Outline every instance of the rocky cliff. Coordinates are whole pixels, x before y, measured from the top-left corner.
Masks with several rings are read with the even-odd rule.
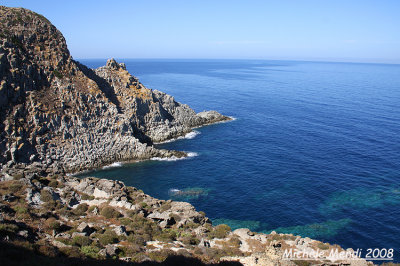
[[[0,7],[0,161],[4,169],[28,169],[50,172],[72,172],[100,166],[111,162],[174,156],[181,157],[186,153],[155,149],[151,144],[179,136],[189,132],[194,127],[231,119],[214,111],[196,114],[189,106],[176,102],[172,96],[145,87],[127,71],[124,63],[117,63],[114,59],[108,60],[106,66],[93,70],[72,59],[63,36],[45,17],[25,9]]]

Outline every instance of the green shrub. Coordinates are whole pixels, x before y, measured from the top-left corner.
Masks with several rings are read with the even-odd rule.
[[[166,202],[161,206],[160,211],[163,212],[164,212],[170,209],[171,207],[171,203],[170,202]]]
[[[113,208],[114,207],[107,206],[103,208],[102,208],[101,212],[99,213],[103,216],[108,219],[113,218],[119,218],[121,215],[122,214]]]
[[[44,202],[49,202],[53,200],[53,198],[51,192],[47,190],[44,189],[41,191],[41,195],[40,199]]]
[[[106,245],[116,243],[118,242],[118,238],[117,234],[113,231],[109,229],[108,229],[102,234],[98,234],[97,236],[101,245],[105,246]]]
[[[58,181],[56,180],[51,180],[48,185],[49,186],[55,188],[57,188],[58,185]]]
[[[53,72],[56,77],[60,79],[64,78],[63,77],[63,74],[58,71],[59,70],[54,70]]]
[[[147,242],[148,240],[149,235],[151,240],[154,236],[161,234],[161,230],[155,222],[151,220],[145,218],[139,215],[136,215],[132,217],[132,222],[130,226],[133,231],[137,234],[143,235]]]
[[[23,185],[20,183],[14,182],[10,184],[9,189],[12,193],[16,193],[20,191],[22,189]]]
[[[121,247],[122,251],[122,252],[125,256],[132,257],[133,257],[137,254],[142,251],[141,248],[141,246],[136,244],[132,244],[127,246]]]
[[[88,208],[88,212],[91,213],[98,207],[93,205]]]
[[[188,222],[182,226],[184,227],[182,228],[187,229],[194,229],[200,226],[200,224],[192,222]]]
[[[307,266],[311,265],[311,262],[306,261],[302,260],[293,260],[294,263],[299,266]]]
[[[122,225],[129,226],[131,225],[132,221],[131,219],[127,218],[123,217],[125,218],[120,218],[119,220]]]
[[[142,235],[134,234],[130,234],[129,236],[128,234],[127,241],[129,242],[140,246],[144,246],[146,244],[146,240],[144,236]],[[147,239],[148,242],[151,239]]]
[[[86,212],[89,208],[88,204],[84,203],[79,204],[74,210],[73,208],[73,213],[78,216],[83,216],[87,213]]]
[[[84,200],[93,200],[96,198],[94,196],[86,194],[87,193],[82,193],[81,195],[81,199]]]
[[[178,215],[174,213],[170,213],[169,217],[172,218],[177,222],[179,222],[181,219],[182,218]]]
[[[196,236],[190,235],[191,236],[186,236],[182,237],[181,241],[186,245],[197,245],[201,242],[200,241]]]
[[[233,236],[235,237],[230,238],[228,242],[229,245],[235,248],[240,248],[241,243],[242,243],[238,237],[237,236]]]
[[[6,224],[2,223],[1,225],[0,223],[0,232],[3,233],[14,233],[18,232],[19,228],[17,225],[13,224]]]
[[[81,253],[79,248],[74,246],[75,247],[68,247],[60,248],[60,250],[65,256],[75,258],[83,258],[83,254]]]
[[[47,257],[56,257],[58,254],[58,249],[50,245],[40,245],[36,247],[36,250],[43,255]]]
[[[101,250],[98,247],[94,246],[82,246],[80,249],[81,253],[88,257],[96,259],[100,258],[99,251]]]
[[[147,254],[149,258],[150,256],[151,260],[159,262],[163,262],[166,258],[176,254],[171,250],[169,249],[163,249],[159,251],[149,252]]]
[[[23,172],[22,174],[17,174],[13,175],[14,180],[19,180],[23,178],[24,176]]]
[[[330,244],[326,244],[321,242],[317,244],[317,247],[322,250],[328,250],[330,246],[328,245]]]
[[[51,230],[59,231],[61,227],[61,225],[59,221],[58,221],[53,217],[49,218],[45,221],[45,225],[44,223],[46,229]]]
[[[75,236],[73,239],[73,244],[78,246],[81,247],[85,246],[89,246],[91,243],[92,242],[90,238],[86,236]]]
[[[13,208],[16,212],[16,213],[20,214],[24,214],[28,213],[28,208],[25,208],[27,207],[22,205],[18,205]]]
[[[175,230],[169,229],[164,229],[160,234],[155,236],[156,239],[165,242],[171,242],[176,240],[177,236],[177,232]]]
[[[58,206],[56,201],[53,200],[49,200],[49,201],[43,203],[42,208],[43,206],[43,209],[50,211],[51,211],[55,210],[57,206]]]
[[[214,227],[213,231],[212,231],[207,235],[211,238],[225,238],[231,230],[231,229],[228,225],[224,224],[221,224]]]
[[[72,245],[74,244],[73,240],[65,238],[57,237],[59,238],[54,239],[66,245]]]

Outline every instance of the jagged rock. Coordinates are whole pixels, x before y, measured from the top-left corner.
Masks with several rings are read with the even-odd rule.
[[[85,233],[85,235],[89,235],[96,231],[95,229],[88,224],[84,222],[80,224],[77,228],[78,231],[82,233]]]
[[[117,255],[119,252],[120,251],[118,247],[114,245],[110,245],[112,244],[105,246],[105,253],[106,257],[111,257],[111,258]]]
[[[64,238],[68,239],[71,238],[71,235],[67,233],[63,232],[64,233],[60,233],[56,235],[56,238]]]
[[[204,240],[203,237],[198,245],[200,247],[207,247],[207,248],[211,247],[210,243],[208,242],[210,241]]]
[[[77,236],[87,236],[87,233],[85,232],[73,232],[72,234],[72,238],[76,237]]]
[[[40,193],[37,191],[32,189],[32,188],[28,188],[26,189],[27,193],[26,200],[28,204],[35,205],[40,205],[42,202],[40,198]]]
[[[65,248],[70,246],[68,245],[67,245],[61,242],[56,240],[52,240],[51,243],[52,245],[58,248]]]
[[[6,194],[2,196],[2,200],[7,202],[11,202],[16,200],[18,198],[14,195],[12,194],[14,193],[8,193],[10,194]]]
[[[96,207],[95,207],[92,212],[95,216],[96,215],[99,213],[99,209]]]
[[[22,237],[27,238],[29,237],[29,232],[26,230],[21,230],[23,231],[19,231],[17,234]]]
[[[238,236],[242,239],[246,240],[251,238],[251,236],[254,236],[254,232],[252,235],[252,233],[249,229],[245,228],[239,228],[241,229],[237,229],[233,231],[233,235],[234,234]]]
[[[118,236],[127,236],[127,234],[125,226],[121,225],[120,226],[116,226],[113,230]]]

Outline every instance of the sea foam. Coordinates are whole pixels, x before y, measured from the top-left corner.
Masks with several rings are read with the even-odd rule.
[[[154,157],[149,160],[162,161],[173,161],[184,160],[189,158],[198,156],[198,153],[194,152],[188,152],[186,157],[181,157],[179,158],[175,156],[165,158],[159,157]]]
[[[194,130],[190,132],[185,134],[184,136],[179,136],[179,137],[160,142],[156,143],[159,144],[161,144],[173,142],[177,140],[186,139],[192,139],[196,137],[198,135],[202,133],[196,130]]]
[[[102,169],[106,169],[110,168],[121,167],[123,164],[120,162],[115,162],[111,164],[106,166],[102,167]]]

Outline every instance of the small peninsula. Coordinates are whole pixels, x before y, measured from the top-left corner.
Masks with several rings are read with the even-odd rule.
[[[197,211],[190,203],[156,199],[133,187],[125,186],[122,182],[88,177],[81,179],[68,174],[97,168],[117,162],[126,162],[150,159],[154,157],[186,157],[186,152],[158,149],[153,144],[179,137],[191,132],[193,128],[232,119],[215,111],[196,112],[187,105],[179,103],[171,96],[159,91],[147,88],[128,72],[124,63],[111,59],[102,68],[90,69],[72,58],[62,33],[43,16],[26,9],[0,6],[0,161],[1,165],[0,186],[0,258],[3,265],[76,265],[80,264],[97,265],[307,265],[316,263],[315,259],[283,259],[284,254],[289,250],[316,250],[320,252],[317,263],[328,265],[333,264],[363,265],[372,264],[362,259],[330,258],[334,251],[345,254],[355,252],[305,237],[272,232],[268,234],[256,233],[244,228],[232,231],[227,225],[214,226],[204,212]]]

